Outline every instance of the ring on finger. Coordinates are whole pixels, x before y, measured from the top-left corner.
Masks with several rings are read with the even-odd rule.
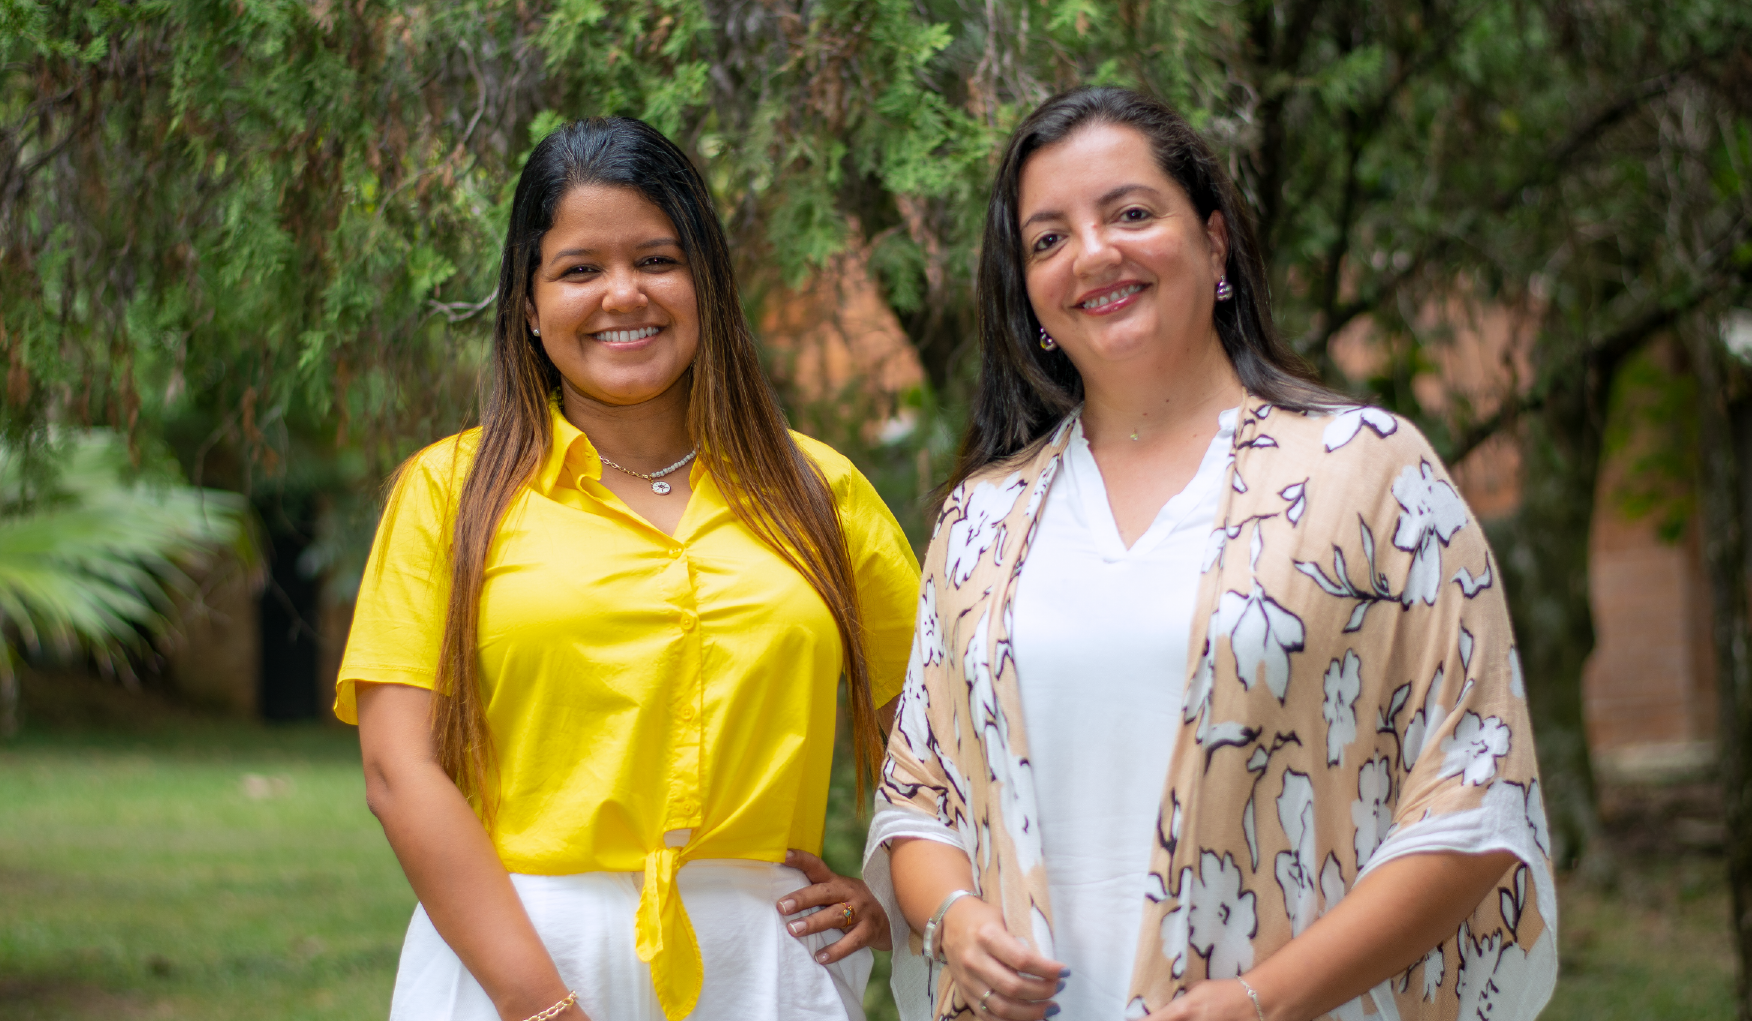
[[[854,926],[856,919],[856,913],[854,905],[848,901],[840,904],[841,912],[841,919],[838,927],[843,930],[848,930]]]
[[[978,1008],[981,1013],[988,1013],[987,1002],[991,995],[995,992],[995,988],[989,987],[986,991],[980,998],[978,1002]]]

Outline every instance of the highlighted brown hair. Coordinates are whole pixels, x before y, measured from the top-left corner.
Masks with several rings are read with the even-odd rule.
[[[431,725],[441,765],[490,821],[496,808],[493,749],[479,686],[477,647],[479,604],[488,549],[506,511],[522,487],[538,472],[551,443],[550,397],[560,385],[560,374],[527,325],[525,313],[543,241],[564,195],[583,184],[634,189],[670,217],[689,262],[699,309],[700,345],[690,371],[687,429],[705,464],[741,521],[807,580],[830,609],[843,643],[860,804],[865,783],[873,780],[881,751],[850,556],[832,493],[817,467],[794,443],[766,377],[735,284],[728,244],[706,185],[683,151],[644,122],[625,118],[593,118],[565,125],[538,144],[528,159],[515,191],[501,264],[490,381],[482,403],[480,442],[458,501],[451,554],[452,580]]]

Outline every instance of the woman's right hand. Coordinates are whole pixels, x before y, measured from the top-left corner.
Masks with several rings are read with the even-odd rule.
[[[1009,933],[999,910],[976,896],[957,899],[941,920],[942,943],[950,974],[964,999],[982,1021],[1036,1021],[1056,1015],[1060,1008],[1050,999],[1063,988],[1069,970],[1032,949],[1027,942]]]

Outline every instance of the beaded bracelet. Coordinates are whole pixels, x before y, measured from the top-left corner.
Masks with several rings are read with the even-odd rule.
[[[574,991],[569,991],[566,997],[545,1010],[531,1016],[527,1021],[549,1021],[575,1004],[579,995]]]

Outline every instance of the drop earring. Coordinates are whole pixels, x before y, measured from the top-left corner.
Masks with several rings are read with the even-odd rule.
[[[1216,301],[1221,302],[1230,300],[1233,296],[1234,291],[1232,285],[1227,281],[1226,275],[1222,275],[1216,285],[1215,294]]]
[[[1038,342],[1041,349],[1047,351],[1052,351],[1058,349],[1058,344],[1055,339],[1048,335],[1043,326],[1039,330],[1039,337]]]

